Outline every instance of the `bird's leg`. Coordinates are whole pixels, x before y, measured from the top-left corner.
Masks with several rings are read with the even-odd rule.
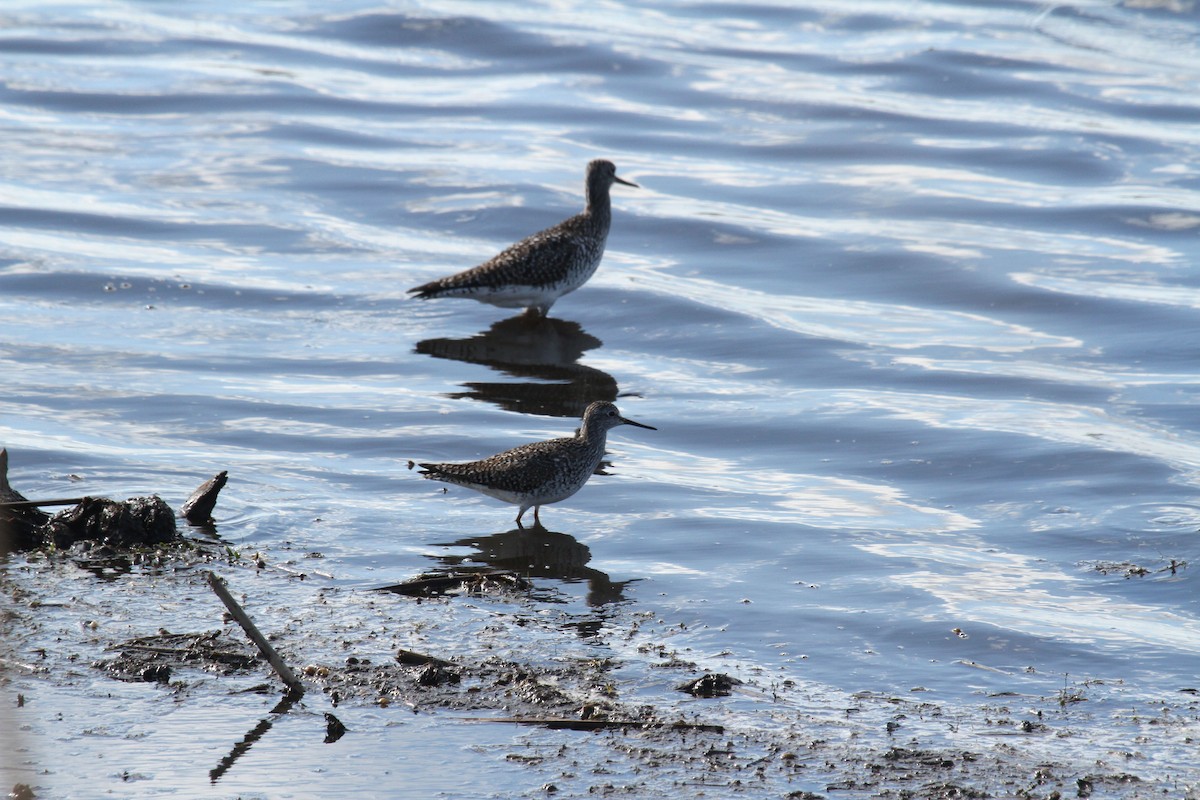
[[[521,520],[526,510],[525,508],[521,508],[516,519],[516,523],[519,528],[523,529],[524,527]],[[536,516],[536,508],[535,510],[535,518]]]
[[[540,512],[540,506],[534,506],[534,517],[535,525],[542,526],[542,524],[540,521],[539,510]]]

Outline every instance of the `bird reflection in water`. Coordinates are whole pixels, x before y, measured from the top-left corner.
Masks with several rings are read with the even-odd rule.
[[[435,544],[440,547],[473,547],[479,552],[468,556],[454,555],[432,556],[448,568],[457,568],[466,563],[479,563],[516,573],[528,578],[547,578],[568,582],[588,581],[587,604],[594,607],[624,600],[623,589],[630,581],[612,581],[608,574],[587,566],[591,556],[590,549],[570,535],[538,526],[489,535],[465,537],[453,542]]]
[[[416,345],[415,352],[438,358],[483,365],[510,377],[528,380],[501,382],[468,382],[461,385],[468,391],[451,393],[449,397],[485,401],[514,412],[543,416],[580,418],[588,405],[597,400],[615,401],[619,395],[617,381],[604,371],[577,363],[584,353],[602,346],[602,341],[584,331],[578,322],[524,314],[495,322],[489,329],[464,339],[438,338],[423,340]],[[591,557],[590,549],[568,534],[551,531],[539,526],[489,535],[468,537],[438,546],[475,548],[479,551],[471,556],[449,555],[435,557],[449,568],[458,568],[469,561],[531,577],[549,578],[566,582],[588,581],[587,603],[594,607],[624,600],[623,589],[630,581],[613,582],[606,573],[586,566]],[[612,462],[603,460],[595,472],[605,476]]]
[[[495,323],[487,330],[465,339],[440,338],[423,340],[416,345],[415,352],[439,358],[484,365],[511,377],[533,379],[525,382],[469,382],[462,384],[468,391],[451,393],[449,397],[487,401],[509,411],[552,417],[579,417],[590,403],[597,400],[615,400],[619,394],[616,380],[606,372],[576,363],[585,351],[601,347],[602,342],[584,331],[577,322],[520,315]]]

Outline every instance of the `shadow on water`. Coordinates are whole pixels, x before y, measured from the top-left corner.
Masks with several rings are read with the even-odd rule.
[[[286,714],[297,703],[298,697],[290,694],[284,696],[276,706],[271,709],[268,716],[259,721],[240,741],[235,744],[229,753],[221,759],[218,765],[209,772],[210,782],[214,784],[258,741],[270,730],[274,723],[276,717]]]
[[[435,357],[484,365],[514,378],[535,379],[522,382],[470,382],[462,384],[469,391],[452,393],[447,396],[490,402],[506,410],[535,415],[559,417],[580,417],[589,403],[598,400],[616,400],[618,393],[617,383],[609,373],[576,363],[585,351],[601,347],[602,342],[584,331],[577,322],[520,315],[494,323],[488,330],[464,339],[439,338],[423,340],[416,345],[415,352]]]
[[[430,556],[448,568],[458,568],[465,562],[477,562],[499,569],[511,571],[526,577],[547,578],[568,582],[586,581],[588,585],[586,603],[594,607],[625,600],[623,590],[631,581],[613,581],[608,574],[587,566],[591,558],[590,549],[569,534],[551,531],[541,526],[536,526],[488,535],[470,536],[446,543],[435,543],[440,547],[473,547],[479,552],[468,556],[456,555]]]

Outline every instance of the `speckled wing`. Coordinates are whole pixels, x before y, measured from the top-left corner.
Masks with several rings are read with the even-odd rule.
[[[471,269],[412,288],[407,291],[421,299],[429,299],[459,292],[470,292],[508,286],[548,286],[564,280],[572,264],[580,258],[581,238],[577,216],[555,226],[532,235],[509,247],[487,261]]]
[[[506,492],[525,494],[537,492],[558,479],[570,464],[569,453],[563,449],[563,442],[573,441],[569,438],[528,444],[478,461],[466,463],[419,463],[425,477],[471,488],[483,487]]]

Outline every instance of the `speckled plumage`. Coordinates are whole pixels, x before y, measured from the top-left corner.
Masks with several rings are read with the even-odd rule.
[[[540,525],[539,506],[564,500],[579,491],[598,467],[605,452],[607,431],[624,423],[656,431],[653,427],[624,418],[612,402],[598,401],[589,405],[584,414],[582,424],[573,436],[526,444],[481,460],[465,463],[421,463],[421,474],[428,478],[462,486],[520,507],[516,520],[518,527],[526,510],[533,506],[535,523]]]
[[[407,291],[421,299],[448,297],[464,297],[505,308],[524,308],[543,317],[559,297],[578,288],[593,275],[602,258],[611,222],[610,188],[614,182],[636,187],[636,184],[618,177],[613,162],[597,159],[588,164],[585,183],[587,203],[584,211],[512,245],[491,259],[471,269],[412,288]]]

